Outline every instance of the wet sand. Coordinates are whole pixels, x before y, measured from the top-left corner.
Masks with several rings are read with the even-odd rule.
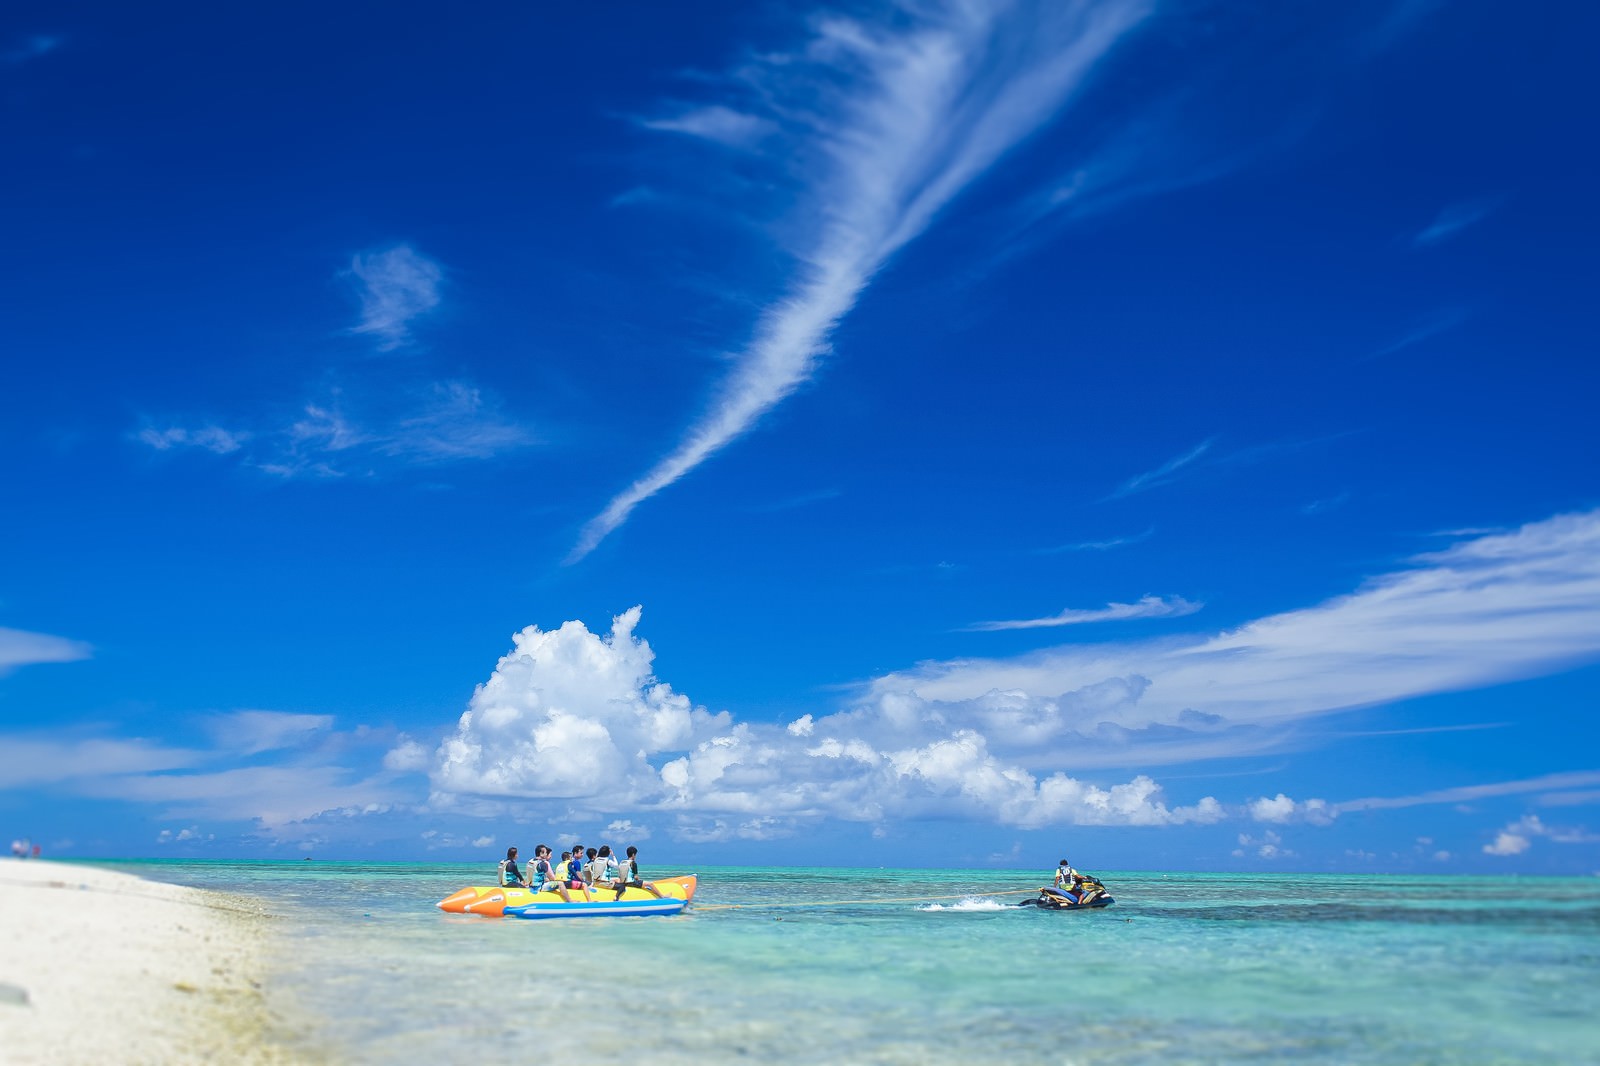
[[[143,880],[130,875],[83,865],[27,860],[0,862],[0,1060],[10,1064],[281,1063],[306,1061],[304,1055],[291,1055],[270,1041],[271,1016],[262,992],[273,919],[250,898]]]

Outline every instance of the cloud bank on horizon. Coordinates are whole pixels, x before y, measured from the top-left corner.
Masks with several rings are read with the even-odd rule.
[[[793,139],[776,157],[802,159],[802,244],[792,250],[801,265],[788,293],[762,311],[754,334],[704,415],[691,426],[678,446],[617,496],[584,527],[568,561],[583,559],[639,506],[741,436],[812,375],[832,333],[884,264],[930,225],[941,210],[1017,145],[1054,119],[1115,46],[1147,17],[1154,6],[1144,0],[1033,2],[937,3],[887,11],[881,24],[837,15],[817,19],[811,39],[796,52],[763,56],[739,74],[768,115],[747,114],[720,103],[645,123],[652,128],[734,145],[768,133]]]
[[[1208,636],[1060,647],[1016,658],[932,663],[872,680],[844,710],[780,724],[741,723],[698,707],[652,675],[652,650],[635,635],[640,608],[620,614],[604,637],[571,620],[554,631],[526,628],[439,749],[431,772],[436,804],[488,812],[547,800],[599,815],[653,811],[672,820],[671,833],[685,839],[766,838],[820,819],[876,823],[929,818],[985,820],[1022,829],[1050,825],[1170,825],[1221,820],[1229,811],[1210,795],[1189,806],[1167,806],[1147,767],[1286,749],[1305,742],[1299,726],[1327,714],[1534,676],[1600,657],[1600,511],[1554,517],[1507,532],[1482,535],[1415,558],[1413,567],[1374,578],[1354,593]],[[1281,794],[1234,806],[1234,816],[1278,824],[1293,819],[1324,825],[1341,812],[1383,806],[1377,799],[1340,807],[1320,799],[1298,801]],[[1104,788],[1071,775],[1118,766],[1142,771],[1127,781]]]
[[[0,789],[44,788],[156,806],[169,821],[249,821],[265,842],[309,848],[356,832],[370,818],[545,818],[559,825],[606,825],[642,841],[657,833],[685,843],[779,839],[825,822],[868,824],[875,833],[912,821],[955,821],[1025,830],[1066,826],[1164,827],[1232,822],[1320,827],[1357,812],[1538,793],[1554,805],[1594,796],[1600,769],[1590,768],[1407,795],[1333,800],[1272,795],[1171,803],[1149,769],[1315,744],[1299,727],[1323,716],[1421,695],[1529,678],[1600,658],[1600,511],[1555,516],[1511,531],[1479,534],[1368,582],[1351,594],[1205,636],[1062,647],[1015,658],[935,662],[868,681],[838,710],[804,714],[786,723],[750,722],[700,706],[654,674],[654,652],[636,633],[642,610],[626,610],[603,635],[574,620],[548,631],[527,626],[437,746],[389,730],[338,731],[332,716],[252,710],[212,716],[199,724],[212,743],[177,747],[143,739],[12,734],[0,746]],[[1544,840],[1561,845],[1595,840],[1584,826],[1546,827],[1535,818],[1500,829],[1482,854],[1509,858]],[[433,831],[428,847],[467,847],[482,834]],[[1252,837],[1247,849],[1258,857],[1289,857],[1280,841]],[[79,645],[46,643],[28,661],[84,651]],[[349,765],[358,751],[381,752],[369,773]],[[200,837],[170,832],[164,844]]]

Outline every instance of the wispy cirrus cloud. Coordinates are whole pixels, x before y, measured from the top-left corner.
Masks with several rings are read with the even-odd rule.
[[[1037,554],[1058,554],[1071,552],[1106,551],[1120,547],[1142,543],[1154,535],[1155,527],[1151,526],[1139,534],[1089,541],[1069,543],[1037,550]]]
[[[785,113],[799,130],[785,155],[802,161],[804,243],[794,250],[802,266],[787,294],[762,311],[753,338],[737,358],[706,414],[691,426],[678,446],[621,493],[583,528],[568,561],[581,560],[638,507],[749,430],[758,419],[811,377],[833,331],[888,259],[926,229],[941,210],[1016,145],[1054,118],[1102,60],[1152,9],[1144,0],[1055,3],[935,3],[897,11],[881,24],[837,16],[820,19],[801,50],[765,57],[748,70],[769,110]]]
[[[389,732],[365,729],[338,734],[330,716],[251,710],[207,716],[199,723],[212,742],[208,745],[176,746],[140,737],[22,733],[0,734],[0,790],[49,788],[64,793],[162,806],[161,818],[249,823],[269,837],[297,837],[304,831],[299,823],[331,815],[341,817],[380,812],[398,804],[416,803],[414,790],[396,783],[399,774],[380,764],[368,773],[349,764],[354,749],[369,748],[369,761],[377,763],[378,749],[393,740]]]
[[[1338,813],[1405,808],[1422,805],[1459,804],[1506,796],[1589,788],[1600,785],[1600,769],[1547,774],[1532,778],[1455,787],[1402,796],[1356,798],[1335,804]]]
[[[174,425],[159,429],[152,426],[145,427],[135,433],[134,438],[158,451],[193,448],[219,455],[226,455],[239,451],[251,435],[243,432],[228,430],[215,425],[202,425],[192,428]]]
[[[411,342],[410,324],[413,320],[439,306],[443,271],[441,265],[405,243],[382,251],[359,254],[353,257],[348,273],[361,283],[361,320],[350,332],[375,336],[380,350],[390,352]]]
[[[73,737],[14,733],[0,738],[0,789],[32,788],[80,780],[188,769],[203,762],[207,755],[201,750],[168,746],[141,738]]]
[[[158,453],[201,452],[230,456],[248,467],[282,478],[334,478],[375,472],[399,465],[432,465],[488,459],[537,443],[538,438],[528,425],[506,414],[499,399],[478,384],[461,379],[427,380],[424,367],[411,366],[402,374],[389,362],[382,371],[360,365],[330,370],[312,398],[270,413],[256,412],[230,420],[167,421],[146,416],[144,425],[129,436]],[[391,248],[356,255],[346,275],[358,279],[362,287],[362,319],[349,332],[374,336],[379,351],[391,351],[410,343],[410,322],[439,305],[443,267],[404,243]]]
[[[654,130],[681,133],[735,147],[750,147],[777,130],[776,124],[765,117],[735,110],[719,104],[685,110],[668,117],[638,120],[641,126]]]
[[[1468,320],[1469,314],[1464,308],[1446,308],[1420,317],[1397,337],[1362,358],[1361,362],[1388,356],[1423,343],[1460,326]]]
[[[1421,248],[1435,246],[1455,237],[1465,230],[1483,221],[1499,206],[1500,200],[1494,197],[1485,197],[1450,204],[1443,208],[1429,225],[1417,233],[1412,239],[1412,247]]]
[[[0,677],[21,666],[38,664],[71,662],[89,658],[92,650],[88,643],[52,635],[0,627]]]
[[[1190,465],[1210,451],[1216,441],[1214,437],[1206,440],[1155,468],[1128,479],[1108,496],[1105,501],[1119,499],[1169,483],[1177,472]]]
[[[221,748],[241,756],[279,750],[300,744],[331,729],[334,722],[333,716],[258,710],[244,710],[213,716],[203,724]]]
[[[1098,622],[1185,616],[1199,611],[1203,605],[1177,597],[1166,598],[1148,595],[1131,604],[1112,603],[1103,608],[1091,609],[1067,609],[1055,615],[1040,618],[1008,621],[984,621],[964,627],[963,631],[983,632],[1057,627]]]
[[[57,50],[64,42],[64,37],[52,34],[31,34],[22,38],[16,43],[0,51],[0,65],[7,66],[19,65],[41,57]]]
[[[399,465],[428,466],[487,459],[535,444],[539,438],[528,426],[504,414],[499,400],[473,384],[459,381],[432,382],[416,390],[381,389],[374,391],[335,390],[323,399],[310,402],[278,424],[247,430],[222,430],[213,426],[145,428],[132,437],[159,452],[198,450],[236,457],[254,469],[281,478],[337,478]]]
[[[1082,759],[1111,753],[1110,738],[1139,766],[1213,755],[1307,743],[1295,724],[1334,712],[1552,673],[1600,658],[1600,511],[1549,518],[1509,532],[1482,536],[1415,558],[1411,567],[1373,578],[1355,592],[1306,608],[1272,615],[1223,633],[1120,644],[1068,645],[1009,659],[959,659],[886,675],[869,684],[870,699],[908,698],[937,703],[948,720],[998,693],[1010,693],[1036,716],[1064,693],[1083,692],[1099,684],[1120,695],[1090,730],[1060,731],[1039,752]]]

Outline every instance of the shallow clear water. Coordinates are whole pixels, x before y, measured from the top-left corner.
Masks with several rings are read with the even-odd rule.
[[[622,1056],[662,1063],[730,1061],[964,1064],[990,1060],[1092,1064],[1245,1061],[1350,1063],[1600,1062],[1600,880],[1288,875],[1102,874],[1118,903],[1101,911],[1050,913],[1015,907],[1046,874],[767,868],[702,868],[696,904],[683,916],[534,922],[445,915],[431,904],[462,885],[485,882],[493,864],[161,863],[117,864],[142,876],[254,894],[283,916],[285,939],[275,1003],[298,1022],[285,1039],[309,1051],[358,1062],[434,1063],[492,1056]]]

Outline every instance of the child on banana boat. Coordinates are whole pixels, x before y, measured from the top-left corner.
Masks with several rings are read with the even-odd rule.
[[[535,892],[554,891],[566,902],[572,902],[572,891],[581,891],[585,899],[594,899],[594,889],[613,889],[617,900],[621,899],[627,888],[640,888],[658,899],[663,896],[653,883],[643,880],[638,860],[638,847],[628,846],[626,861],[619,863],[609,845],[585,850],[581,844],[563,852],[559,863],[554,863],[552,848],[542,843],[536,846],[534,859],[527,864],[525,875],[517,864],[518,849],[514,846],[508,848],[506,858],[497,864],[497,882],[502,887],[526,887]]]

